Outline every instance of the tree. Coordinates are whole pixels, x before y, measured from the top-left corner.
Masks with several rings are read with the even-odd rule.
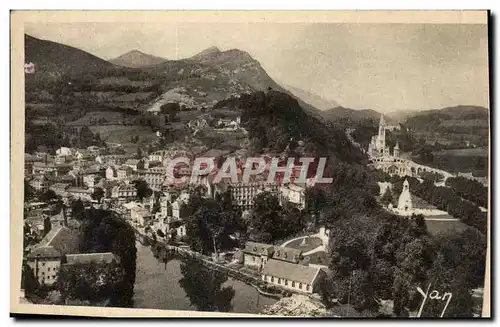
[[[57,194],[52,190],[47,190],[47,191],[43,193],[39,196],[39,200],[43,202],[50,202],[54,200],[57,200],[58,198]]]
[[[85,208],[83,203],[81,199],[77,199],[77,200],[72,201],[71,206],[71,211],[73,219],[82,220],[84,217]]]
[[[222,286],[228,279],[227,275],[215,270],[208,270],[200,265],[195,259],[186,259],[181,264],[181,269],[182,277],[179,281],[180,286],[183,288],[192,305],[201,311],[212,311],[227,312],[232,309],[232,300],[235,294],[235,291],[232,286]]]
[[[384,205],[388,205],[394,201],[393,195],[390,187],[387,187],[381,199],[381,201]]]
[[[305,191],[305,198],[306,210],[312,215],[316,218],[327,204],[325,191],[318,187],[308,187]]]
[[[254,206],[251,211],[250,224],[250,232],[254,240],[267,243],[283,238],[281,236],[287,236],[285,231],[283,228],[283,220],[282,209],[276,196],[269,192],[263,192],[254,197]]]
[[[103,189],[99,187],[96,187],[94,190],[94,191],[91,196],[92,198],[100,203],[102,198],[103,198],[105,194]]]
[[[417,286],[423,285],[427,278],[427,272],[432,263],[432,254],[429,239],[426,237],[414,239],[398,250],[396,254],[397,262],[395,269],[395,276],[393,292],[394,306],[394,313],[399,316],[407,307],[411,310],[415,310],[420,302],[421,296],[415,292]]]
[[[231,248],[233,244],[230,235],[235,232],[236,228],[235,216],[231,209],[224,210],[222,203],[212,199],[203,198],[199,193],[193,191],[190,196],[189,204],[185,206],[185,213],[186,229],[188,238],[188,242],[192,250],[207,254],[214,253],[217,255],[219,249]]]
[[[34,198],[35,194],[36,194],[34,189],[25,178],[24,183],[24,201],[27,202],[32,199]]]
[[[149,187],[148,183],[146,181],[142,180],[134,180],[133,183],[137,191],[137,197],[142,201],[143,199],[148,197],[152,195],[154,193],[153,192]]]
[[[44,220],[44,232],[43,230],[44,236],[48,234],[48,231],[49,233],[52,227],[50,219],[50,217],[45,217]]]
[[[138,147],[136,151],[136,155],[135,158],[138,159],[142,159],[143,155],[141,148]]]

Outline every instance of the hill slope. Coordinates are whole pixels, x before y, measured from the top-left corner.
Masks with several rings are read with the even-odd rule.
[[[50,41],[38,39],[25,34],[25,62],[31,62],[35,64],[36,69],[36,73],[45,73],[54,76],[60,76],[67,73],[76,73],[97,71],[113,67],[111,63],[91,54],[76,48]]]
[[[116,58],[110,60],[110,62],[116,65],[133,68],[139,68],[157,65],[167,61],[167,59],[159,57],[144,53],[138,50],[133,50],[126,53]]]

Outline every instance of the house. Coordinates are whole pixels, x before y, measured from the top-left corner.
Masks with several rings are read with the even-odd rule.
[[[264,191],[268,191],[275,195],[279,195],[279,188],[277,183],[255,182],[250,183],[242,183],[232,184],[227,187],[231,195],[233,201],[233,205],[243,210],[252,208],[254,204],[254,200],[255,196]]]
[[[67,156],[72,156],[73,154],[71,149],[67,147],[62,147],[57,150],[56,151],[56,156],[60,157]]]
[[[293,263],[298,264],[301,259],[302,251],[298,249],[288,247],[284,247],[276,246],[272,255],[272,259],[277,260]]]
[[[35,276],[41,284],[52,285],[57,281],[57,274],[58,274],[63,256],[69,253],[75,253],[78,251],[79,243],[79,239],[78,234],[65,227],[57,227],[51,229],[34,249],[27,256],[27,263],[33,271]]]
[[[44,175],[35,175],[29,182],[29,184],[37,191],[43,192],[49,189],[49,183],[47,179]]]
[[[183,212],[182,207],[183,204],[187,204],[188,202],[188,200],[184,200],[187,198],[185,198],[182,193],[176,200],[172,202],[172,207],[171,205],[172,211],[172,217],[175,219],[180,219],[184,218],[185,212]]]
[[[62,257],[61,253],[53,247],[35,247],[27,256],[27,263],[33,271],[35,276],[40,284],[49,286],[54,284],[57,280],[57,276],[61,265],[61,261]]]
[[[124,185],[119,185],[112,188],[111,195],[112,198],[120,198],[134,200],[137,196],[137,192],[136,188],[132,185],[128,184],[122,184]]]
[[[305,188],[306,187],[291,183],[286,185],[281,186],[280,189],[281,199],[288,202],[293,204],[300,210],[305,209]]]
[[[42,159],[36,156],[32,155],[26,153],[24,158],[25,162],[25,167],[24,165],[25,173],[26,174],[30,174],[32,173],[33,165],[36,162],[41,162],[42,160]]]
[[[57,214],[50,217],[51,228],[66,227],[66,220],[64,212],[64,209],[61,209],[60,213]]]
[[[86,150],[80,149],[76,151],[74,155],[74,158],[80,161],[90,161],[95,159],[95,154],[92,153],[88,150]]]
[[[325,273],[319,268],[315,268],[308,266],[301,265],[278,260],[269,259],[262,270],[261,275],[262,280],[271,284],[280,286],[292,290],[311,294],[317,292],[320,280],[323,278]]]
[[[140,169],[144,169],[144,161],[141,159],[128,159],[124,164],[124,166],[127,166],[133,169],[133,171],[136,171]]]
[[[95,188],[98,184],[101,179],[101,177],[99,176],[94,174],[90,174],[83,177],[83,184],[87,187],[93,192]]]
[[[129,167],[131,166],[126,166],[124,165],[117,170],[117,179],[122,180],[123,180],[133,175],[133,168]]]
[[[112,167],[114,166],[110,166],[106,169],[105,178],[108,180],[114,180],[118,177],[116,168]]]
[[[135,206],[133,206],[130,210],[130,214],[131,220],[141,226],[147,226],[152,220],[152,215],[143,205],[139,204]]]
[[[55,183],[48,188],[53,191],[58,195],[62,197],[68,196],[67,195],[67,189],[72,186],[71,185],[70,183]]]
[[[112,154],[108,154],[106,155],[98,155],[95,159],[96,163],[103,165],[122,165],[129,157],[128,155]]]
[[[160,151],[156,151],[150,154],[149,157],[148,157],[151,162],[162,162],[164,159],[166,155],[166,151],[164,150],[158,150]]]
[[[93,190],[87,188],[73,187],[69,187],[66,191],[68,195],[68,196],[72,196],[73,198],[77,198],[82,200],[91,201],[92,199],[91,194],[92,196]]]
[[[148,184],[151,189],[157,191],[161,190],[164,181],[166,177],[165,176],[162,172],[156,171],[150,169],[148,170],[147,170],[143,177],[143,178]]]
[[[266,244],[248,241],[245,245],[245,248],[243,249],[244,257],[244,265],[261,269],[273,255],[275,248],[273,245]]]

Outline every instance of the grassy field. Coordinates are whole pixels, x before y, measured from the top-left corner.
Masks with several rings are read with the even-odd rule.
[[[102,120],[107,123],[111,123],[120,124],[126,122],[130,120],[130,118],[128,118],[123,114],[118,112],[110,111],[96,111],[87,113],[82,117],[77,120],[71,121],[66,125],[87,125],[91,126],[96,124],[95,122]]]
[[[426,221],[427,228],[430,234],[433,235],[452,233],[456,233],[466,229],[468,226],[465,224],[459,221]]]
[[[295,240],[290,243],[287,244],[286,247],[289,247],[302,250],[303,253],[310,251],[316,248],[321,245],[322,245],[322,240],[316,237],[309,237],[307,238],[306,239],[306,243],[303,247],[301,244],[303,240],[304,239],[301,239]]]
[[[131,136],[139,136],[139,143],[150,143],[156,140],[157,138],[156,134],[152,131],[150,127],[144,126],[134,126],[112,125],[106,125],[104,126],[89,126],[89,127],[93,133],[99,133],[102,140],[106,142],[118,143],[122,144],[131,143]]]
[[[444,150],[432,153],[436,156],[460,156],[464,157],[474,156],[487,157],[488,155],[488,148],[483,147],[479,148],[468,148],[462,149]]]
[[[323,251],[319,251],[305,257],[309,257],[310,259],[309,263],[311,264],[324,265],[328,266],[328,258],[327,254]]]

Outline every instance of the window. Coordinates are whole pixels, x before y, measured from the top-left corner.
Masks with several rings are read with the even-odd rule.
[[[310,287],[309,283],[306,287],[306,290],[309,291],[310,291]]]
[[[295,283],[296,282],[292,281],[292,287],[295,287]]]
[[[288,286],[288,282],[290,281],[286,280],[285,281],[285,285]]]
[[[299,289],[302,289],[302,283],[299,283]]]
[[[278,284],[281,284],[281,278],[278,278]]]
[[[271,282],[274,282],[274,277],[272,275],[271,280]]]
[[[42,261],[41,266],[45,266],[45,262],[43,262]]]

